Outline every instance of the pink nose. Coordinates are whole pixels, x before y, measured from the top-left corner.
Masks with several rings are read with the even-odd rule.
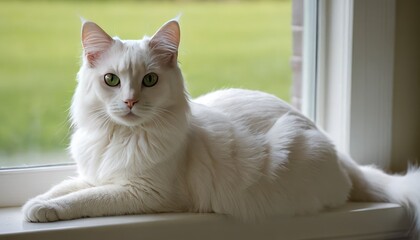
[[[135,104],[139,101],[137,100],[132,99],[128,99],[124,101],[129,108],[130,108],[131,110],[134,105]]]

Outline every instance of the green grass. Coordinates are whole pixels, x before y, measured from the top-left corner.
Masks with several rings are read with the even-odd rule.
[[[185,2],[93,2],[73,1],[54,2],[31,1],[27,2],[0,2],[0,72],[1,76],[0,93],[0,156],[26,152],[53,151],[66,148],[68,141],[68,110],[75,85],[75,78],[80,61],[80,24],[79,15],[95,21],[112,35],[117,35],[124,39],[141,38],[144,34],[151,35],[163,23],[181,13],[181,42],[179,58],[191,95],[196,96],[219,88],[238,87],[267,91],[287,100],[290,98],[291,72],[289,61],[291,54],[291,5],[290,1],[274,2],[249,2],[243,3],[229,2],[205,3]]]

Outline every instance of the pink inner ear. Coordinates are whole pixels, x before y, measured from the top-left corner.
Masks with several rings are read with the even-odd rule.
[[[94,66],[94,62],[98,59],[100,54],[98,53],[87,53],[85,54],[87,59],[91,66]]]
[[[176,63],[177,56],[180,39],[180,32],[179,25],[177,21],[172,20],[160,28],[155,34],[150,41],[149,46],[155,56],[155,60],[165,64],[166,63]]]
[[[98,60],[102,53],[109,49],[112,45],[114,40],[103,30],[99,26],[92,22],[84,22],[82,28],[82,43],[84,50],[85,55],[88,62],[90,66],[94,66],[97,60]]]

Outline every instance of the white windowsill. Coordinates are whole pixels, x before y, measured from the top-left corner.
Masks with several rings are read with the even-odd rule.
[[[110,239],[251,239],[354,239],[401,239],[405,237],[410,222],[403,208],[396,204],[384,203],[348,203],[343,207],[312,216],[288,217],[274,217],[258,224],[242,223],[222,215],[212,214],[198,214],[188,213],[120,216],[96,218],[90,218],[50,223],[31,223],[25,222],[19,208],[0,208],[0,239],[99,239],[103,240]]]

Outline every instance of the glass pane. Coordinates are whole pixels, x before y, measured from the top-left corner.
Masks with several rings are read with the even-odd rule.
[[[109,33],[127,39],[141,38],[144,34],[151,35],[163,23],[181,13],[181,29],[182,35],[179,58],[190,93],[195,97],[215,89],[230,87],[238,87],[261,90],[272,93],[288,101],[290,97],[291,77],[290,57],[291,53],[291,1],[201,2],[197,1],[177,2],[150,2],[116,1],[96,2],[72,1],[12,1],[0,3],[0,70],[2,81],[0,87],[1,115],[0,134],[0,168],[62,163],[72,162],[64,151],[68,145],[70,133],[68,121],[68,112],[73,91],[76,85],[75,77],[79,67],[81,50],[80,41],[80,25],[79,16],[95,21]]]

